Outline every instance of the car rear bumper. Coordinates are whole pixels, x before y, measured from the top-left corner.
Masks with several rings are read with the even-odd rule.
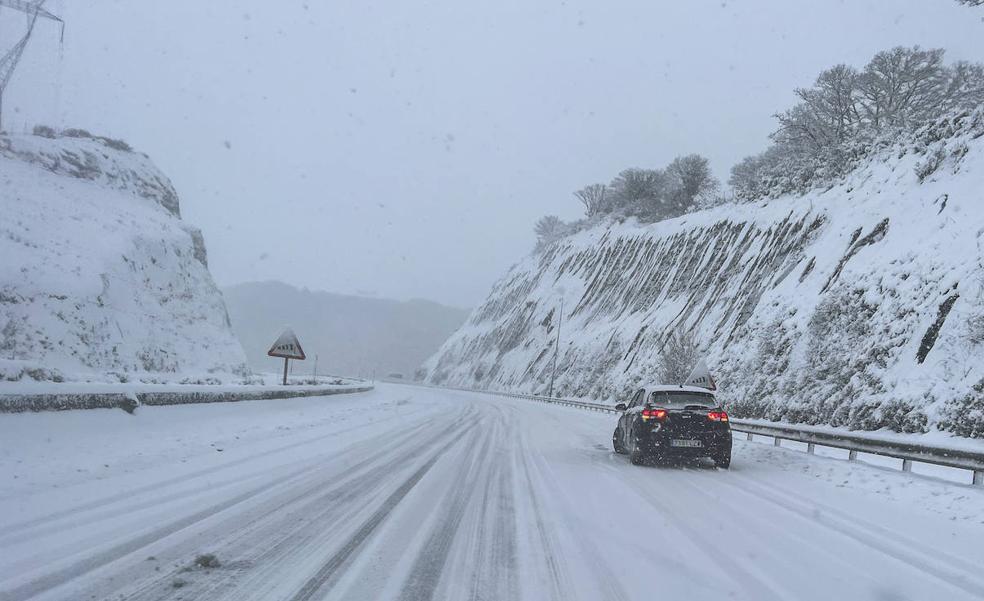
[[[731,448],[732,436],[730,431],[711,432],[687,434],[675,433],[661,431],[651,433],[640,441],[642,449],[647,455],[658,456],[698,457],[713,456]],[[699,441],[699,446],[674,446],[673,440]]]

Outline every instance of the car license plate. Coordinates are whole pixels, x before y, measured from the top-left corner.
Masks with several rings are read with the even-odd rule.
[[[675,439],[671,441],[671,446],[675,447],[694,448],[703,446],[700,440],[679,439]]]

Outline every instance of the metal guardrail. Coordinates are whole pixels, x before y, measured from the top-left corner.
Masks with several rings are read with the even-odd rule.
[[[967,450],[903,441],[894,441],[850,433],[839,433],[819,431],[787,425],[768,425],[740,420],[732,420],[732,429],[746,434],[748,441],[755,435],[773,438],[775,446],[780,446],[782,440],[790,440],[807,444],[807,453],[813,454],[817,445],[821,446],[849,450],[849,460],[856,460],[858,453],[864,453],[894,458],[902,460],[902,471],[911,472],[913,462],[918,462],[973,471],[972,483],[976,485],[984,485],[984,453]]]
[[[839,433],[819,431],[787,424],[769,425],[732,418],[730,422],[733,431],[745,433],[749,441],[756,435],[773,438],[775,446],[780,446],[783,439],[807,444],[807,453],[814,454],[816,446],[820,446],[848,450],[850,460],[856,460],[858,453],[863,453],[900,459],[902,472],[911,472],[913,462],[918,462],[972,471],[972,485],[984,485],[984,452],[980,452],[912,442],[887,440],[853,433]],[[611,405],[534,395],[471,389],[460,389],[480,393],[484,393],[603,412],[618,413]]]

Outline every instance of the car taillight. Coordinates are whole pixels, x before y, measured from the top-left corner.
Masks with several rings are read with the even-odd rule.
[[[722,422],[728,422],[729,418],[727,413],[723,411],[711,411],[707,414],[709,421]]]
[[[662,408],[658,408],[652,409],[647,408],[642,411],[641,415],[643,420],[654,419],[658,421],[664,421],[667,416],[667,410]]]

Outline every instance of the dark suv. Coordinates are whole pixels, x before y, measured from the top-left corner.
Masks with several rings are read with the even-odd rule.
[[[710,391],[702,388],[682,386],[648,386],[637,391],[630,402],[617,404],[616,409],[622,412],[613,436],[613,446],[617,453],[628,453],[632,463],[638,465],[650,458],[658,459],[709,457],[720,468],[730,467],[732,439],[728,415],[723,411]]]

